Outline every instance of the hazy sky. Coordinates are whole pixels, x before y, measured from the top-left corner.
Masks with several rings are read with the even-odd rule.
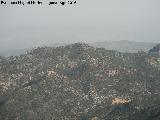
[[[24,6],[18,5],[7,5],[5,6],[0,4],[0,48],[8,48],[15,47],[19,48],[26,47],[33,45],[46,44],[61,42],[85,41],[89,42],[100,41],[126,40],[135,41],[156,42],[160,41],[160,0],[77,0],[77,5],[67,5],[63,6],[57,5],[48,6],[47,4],[49,0],[42,0],[46,5],[39,6],[37,5],[28,5]],[[21,1],[27,1],[23,0]],[[60,1],[66,1],[62,0]]]

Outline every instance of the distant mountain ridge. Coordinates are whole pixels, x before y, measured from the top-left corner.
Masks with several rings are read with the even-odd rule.
[[[125,40],[121,40],[119,41],[107,41],[101,42],[89,43],[89,45],[96,47],[102,47],[109,50],[116,50],[122,52],[133,53],[137,53],[135,52],[141,51],[148,52],[151,48],[157,44],[159,43],[154,43],[150,42],[152,43],[142,42],[138,42]]]

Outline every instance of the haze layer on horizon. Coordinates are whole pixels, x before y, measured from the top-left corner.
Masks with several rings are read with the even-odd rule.
[[[0,48],[4,50],[17,48],[18,49],[25,48],[33,46],[42,45],[46,45],[55,43],[80,42],[89,42],[110,41],[125,40],[143,42],[160,42],[160,33],[159,35],[160,27],[160,0],[97,0],[77,0],[77,4],[73,5],[63,6],[58,5],[56,6],[50,6],[46,5],[40,6],[36,5],[24,6],[17,6],[19,5],[11,6],[4,6],[0,5],[0,17],[1,15],[0,24]],[[47,2],[47,0],[44,1]]]

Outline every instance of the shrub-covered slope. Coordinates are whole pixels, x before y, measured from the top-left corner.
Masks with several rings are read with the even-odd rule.
[[[132,119],[143,120],[149,119],[138,114],[145,114],[149,107],[158,105],[160,101],[160,59],[158,55],[154,54],[149,54],[144,52],[134,53],[122,53],[115,51],[111,51],[100,48],[95,48],[86,44],[76,43],[76,44],[54,48],[48,47],[41,47],[33,49],[25,54],[20,56],[4,58],[5,57],[0,57],[0,119],[7,120],[11,119],[26,120],[30,119],[37,120],[51,120],[49,119],[58,120],[128,120]]]

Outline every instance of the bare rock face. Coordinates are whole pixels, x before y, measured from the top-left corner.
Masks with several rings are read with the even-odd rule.
[[[131,102],[131,100],[128,100],[120,98],[114,98],[112,101],[112,105],[119,104],[125,104]]]

